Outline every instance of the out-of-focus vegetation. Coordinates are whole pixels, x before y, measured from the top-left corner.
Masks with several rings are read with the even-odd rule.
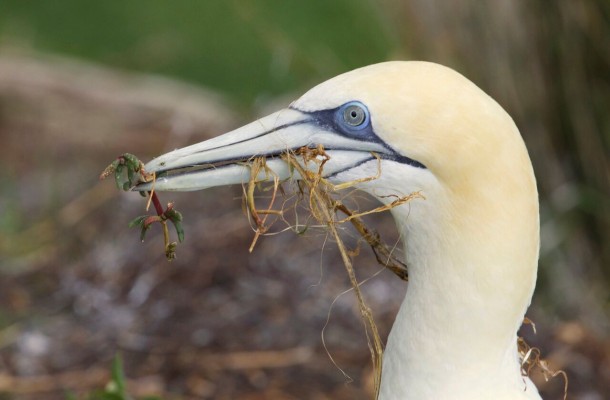
[[[155,252],[156,239],[141,245],[125,224],[143,208],[138,196],[119,195],[110,185],[98,185],[96,178],[108,161],[128,150],[143,159],[223,132],[279,102],[285,104],[313,85],[352,68],[389,59],[424,59],[452,66],[475,82],[510,112],[526,140],[537,175],[541,202],[542,248],[538,288],[529,315],[537,323],[538,335],[527,339],[570,375],[570,398],[606,399],[610,394],[610,295],[610,1],[579,1],[355,0],[288,2],[278,0],[205,2],[119,1],[91,2],[31,2],[4,0],[0,3],[0,298],[0,390],[2,398],[63,398],[67,389],[79,396],[111,379],[107,366],[118,348],[124,352],[131,387],[137,395],[153,394],[186,398],[301,398],[305,390],[313,398],[360,398],[370,393],[367,349],[351,299],[343,295],[335,306],[326,338],[330,353],[356,381],[347,387],[323,349],[319,337],[333,299],[348,286],[344,276],[329,266],[339,263],[336,253],[326,250],[320,267],[322,237],[310,236],[311,244],[288,234],[263,240],[251,256],[246,253],[252,235],[239,207],[240,188],[174,196],[190,220],[184,222],[190,236],[172,265]],[[365,287],[382,333],[388,330],[405,288],[391,276],[383,274]],[[373,258],[363,254],[356,264],[364,277],[375,272]],[[561,397],[563,384],[539,382],[548,399]],[[380,228],[392,234],[391,221],[382,219]]]
[[[219,90],[241,105],[248,106],[258,99],[264,100],[291,91],[300,90],[322,79],[352,68],[387,59],[394,46],[378,9],[372,3],[344,0],[329,2],[317,0],[295,4],[279,1],[233,1],[207,2],[183,1],[170,4],[159,0],[122,2],[116,1],[85,3],[75,0],[62,0],[61,5],[49,3],[31,4],[17,0],[7,0],[0,5],[0,23],[3,40],[67,55],[98,61],[118,68],[163,74]]]

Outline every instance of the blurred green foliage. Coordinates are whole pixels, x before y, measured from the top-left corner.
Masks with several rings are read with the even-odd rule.
[[[186,1],[168,2],[156,0],[84,2],[77,0],[65,0],[54,2],[26,2],[18,0],[3,0],[0,4],[0,41],[13,38],[35,48],[97,61],[120,68],[164,74],[221,90],[243,105],[250,104],[258,96],[271,96],[302,88],[304,83],[310,83],[355,67],[385,60],[393,49],[391,37],[385,30],[375,8],[368,1],[340,0],[333,1],[313,0],[298,3],[276,0],[252,1]]]

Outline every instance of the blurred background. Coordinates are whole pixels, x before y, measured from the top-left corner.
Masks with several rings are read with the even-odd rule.
[[[537,335],[526,326],[522,332],[557,369],[564,369],[569,375],[569,399],[610,399],[610,26],[610,3],[606,0],[506,0],[494,1],[391,0],[171,2],[154,0],[86,2],[75,0],[32,2],[1,0],[0,17],[0,399],[76,399],[108,383],[111,359],[118,353],[123,354],[129,389],[136,396],[154,395],[170,399],[371,399],[371,364],[363,328],[351,293],[339,296],[350,286],[335,248],[325,242],[325,231],[314,229],[303,238],[289,232],[261,239],[252,254],[247,253],[253,233],[243,212],[240,187],[162,196],[163,201],[174,200],[185,215],[186,240],[172,264],[165,261],[160,230],[153,230],[143,244],[126,223],[143,212],[144,202],[139,196],[118,192],[111,181],[98,183],[98,175],[109,162],[127,150],[147,160],[163,152],[211,137],[288,104],[311,86],[350,69],[386,60],[419,59],[440,62],[461,72],[497,100],[513,116],[527,144],[537,174],[541,205],[542,243],[538,287],[528,315],[536,324]],[[380,270],[365,247],[354,263],[360,278],[375,276],[363,288],[384,339],[407,287],[393,275]],[[533,376],[546,399],[563,399],[563,380]],[[397,238],[388,215],[370,221],[392,245]],[[325,325],[325,350],[320,336]]]

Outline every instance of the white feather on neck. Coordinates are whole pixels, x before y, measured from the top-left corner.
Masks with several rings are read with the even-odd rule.
[[[388,194],[402,195],[421,190],[425,199],[418,199],[392,210],[402,236],[409,273],[409,287],[390,334],[384,354],[380,400],[503,399],[540,399],[536,389],[529,379],[521,376],[517,347],[517,330],[521,325],[535,285],[537,257],[537,221],[528,221],[532,216],[525,211],[537,200],[527,193],[512,195],[511,199],[518,212],[526,212],[516,221],[513,211],[487,218],[485,205],[470,207],[462,205],[430,171],[388,163],[381,178],[361,186],[381,200]],[[487,197],[484,187],[480,193],[470,192],[471,202],[477,205],[477,195]],[[402,193],[396,193],[395,184],[401,181],[406,185]],[[492,188],[496,193],[491,196],[506,196],[501,189]],[[362,167],[373,171],[374,163]]]

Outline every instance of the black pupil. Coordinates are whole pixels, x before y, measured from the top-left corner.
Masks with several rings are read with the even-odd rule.
[[[344,112],[344,118],[345,122],[354,127],[359,126],[363,124],[366,118],[364,110],[357,106],[349,106]]]

